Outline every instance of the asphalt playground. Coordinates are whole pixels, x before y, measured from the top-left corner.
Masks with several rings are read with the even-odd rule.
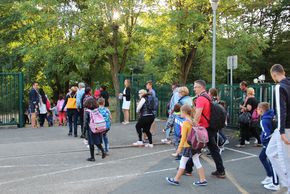
[[[165,136],[161,131],[164,122],[160,120],[157,124],[157,134],[153,136],[154,148],[134,147],[129,146],[137,140],[134,122],[127,125],[114,124],[109,134],[111,150],[108,157],[104,159],[97,155],[95,163],[86,161],[89,156],[89,151],[83,143],[83,139],[67,136],[68,127],[60,127],[40,128],[0,129],[0,193],[7,194],[40,194],[53,193],[76,194],[136,194],[165,194],[176,193],[185,194],[189,193],[212,194],[236,194],[240,193],[259,194],[268,194],[273,192],[264,189],[260,182],[265,177],[265,173],[259,161],[258,156],[261,148],[253,147],[252,144],[242,149],[233,148],[238,139],[234,130],[227,129],[226,134],[230,137],[230,141],[222,155],[227,175],[227,179],[218,179],[210,175],[215,169],[213,161],[204,154],[201,161],[206,171],[208,186],[199,188],[191,183],[198,178],[195,170],[192,177],[185,176],[181,178],[181,186],[171,186],[165,181],[165,177],[171,177],[175,175],[178,162],[171,155],[174,150],[172,145],[163,145],[158,142]]]

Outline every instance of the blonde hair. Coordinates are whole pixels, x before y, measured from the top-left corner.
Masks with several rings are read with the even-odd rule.
[[[258,104],[258,108],[262,109],[264,112],[268,111],[270,108],[270,104],[267,102],[261,102]]]
[[[148,92],[144,89],[141,89],[141,91],[140,89],[138,93],[143,95],[142,96],[146,95],[147,93]]]
[[[97,102],[98,102],[99,105],[104,105],[105,103],[105,99],[101,97],[102,98],[99,98]]]
[[[182,108],[180,109],[181,111],[182,112],[186,114],[191,116],[192,114],[192,110],[191,106],[190,106],[186,104],[180,107]]]
[[[180,87],[178,91],[182,96],[188,96],[189,95],[189,91],[187,87],[185,86],[181,87]]]
[[[247,89],[247,94],[249,94],[254,95],[255,93],[255,92],[254,88],[251,87]]]

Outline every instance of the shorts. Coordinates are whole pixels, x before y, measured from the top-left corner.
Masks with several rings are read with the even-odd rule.
[[[122,109],[129,110],[130,108],[130,101],[123,100]]]

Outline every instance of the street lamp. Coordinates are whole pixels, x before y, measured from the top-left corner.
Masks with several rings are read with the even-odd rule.
[[[213,40],[212,57],[212,88],[215,88],[216,86],[216,11],[218,7],[218,4],[219,0],[210,0],[211,5],[213,12]]]

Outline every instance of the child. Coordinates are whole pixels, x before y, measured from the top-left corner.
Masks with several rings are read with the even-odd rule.
[[[193,150],[187,142],[187,137],[188,135],[191,131],[193,124],[191,115],[192,113],[192,108],[188,105],[183,105],[181,108],[181,117],[187,119],[183,122],[182,127],[182,134],[180,143],[176,152],[178,154],[182,152],[182,156],[180,161],[180,165],[177,173],[175,177],[173,178],[166,177],[167,182],[172,185],[179,185],[179,183],[180,179],[184,172],[186,165],[187,161],[191,158],[193,159],[194,166],[195,166],[199,175],[199,181],[194,182],[193,184],[196,185],[201,186],[205,186],[207,185],[207,181],[205,177],[205,173],[204,169],[201,164],[199,158],[201,150]]]
[[[178,116],[180,116],[180,108],[181,106],[179,103],[175,104],[174,109],[174,113],[170,115],[166,123],[165,129],[162,130],[166,133],[166,138],[161,140],[162,144],[163,143],[171,144],[170,133],[171,129],[174,125],[175,118]]]
[[[265,169],[267,174],[267,177],[260,183],[264,185],[264,187],[267,189],[276,191],[280,189],[279,183],[278,182],[278,178],[276,175],[266,154],[266,150],[271,137],[271,135],[273,131],[272,121],[274,116],[274,111],[270,108],[269,103],[265,102],[262,102],[258,104],[257,111],[258,114],[261,115],[261,119],[260,123],[262,130],[261,139],[262,145],[263,143],[263,148],[259,156],[259,158]]]
[[[110,129],[111,123],[111,118],[112,120],[111,114],[108,108],[103,106],[105,105],[105,99],[101,97],[98,100],[99,107],[98,109],[100,113],[101,113],[104,118],[106,122],[106,126],[107,130],[106,131],[103,135],[103,138],[105,149],[106,154],[108,154],[109,150],[109,142],[107,134]]]
[[[53,114],[51,110],[48,110],[47,115],[48,126],[51,127],[53,126]]]
[[[57,110],[58,114],[59,126],[64,126],[66,122],[66,107],[62,112],[62,108],[65,101],[63,95],[59,95],[59,100],[57,102]]]
[[[86,109],[85,114],[85,125],[87,130],[88,138],[88,144],[90,149],[90,153],[91,157],[86,160],[94,162],[95,161],[94,152],[94,145],[95,145],[101,150],[103,160],[106,156],[106,155],[102,146],[102,134],[98,133],[93,133],[89,126],[90,120],[90,112],[98,108],[98,105],[96,99],[92,98],[89,98],[85,103],[84,105]]]

